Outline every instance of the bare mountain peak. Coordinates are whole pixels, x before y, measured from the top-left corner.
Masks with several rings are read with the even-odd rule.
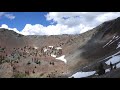
[[[3,33],[7,35],[14,35],[20,37],[25,35],[23,35],[18,33],[12,30],[11,30],[4,28],[0,28],[0,31],[3,35]]]

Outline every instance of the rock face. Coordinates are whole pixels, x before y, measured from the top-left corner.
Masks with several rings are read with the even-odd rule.
[[[119,51],[120,33],[120,18],[118,18],[113,20],[105,22],[97,27],[82,34],[74,35],[53,35],[49,36],[43,35],[44,36],[32,35],[26,36],[19,34],[18,34],[11,30],[3,29],[5,28],[0,28],[0,77],[38,77],[43,78],[68,77],[72,74],[76,72],[84,67],[100,61],[102,59]],[[66,62],[65,64],[62,60],[59,60],[55,59],[64,55],[65,57],[63,58],[67,61]]]

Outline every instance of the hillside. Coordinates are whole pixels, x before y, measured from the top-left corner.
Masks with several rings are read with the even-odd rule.
[[[31,35],[25,36],[17,33],[11,30],[3,29],[5,28],[0,28],[0,77],[2,78],[6,77],[8,78],[21,77],[25,77],[32,78],[30,77],[47,78],[61,78],[65,77],[65,78],[69,77],[74,74],[81,71],[87,72],[96,70],[96,68],[101,62],[104,63],[111,58],[116,57],[114,56],[119,55],[120,45],[119,46],[120,38],[120,24],[120,18],[118,18],[113,20],[105,22],[98,26],[84,33],[76,35],[66,35],[68,34],[60,35],[51,35],[49,36],[45,35],[41,36],[37,35]],[[105,64],[105,68],[108,69],[109,65]],[[116,77],[120,77],[118,72],[118,76],[117,74]],[[119,62],[115,62],[118,64],[120,63]],[[114,57],[109,57],[112,55]],[[93,77],[97,77],[95,76],[93,75]],[[119,65],[118,66],[117,68],[119,68]]]

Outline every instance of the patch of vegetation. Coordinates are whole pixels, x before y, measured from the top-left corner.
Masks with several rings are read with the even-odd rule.
[[[98,67],[98,74],[101,75],[105,74],[105,70],[103,64],[101,62],[100,65]]]
[[[26,74],[22,73],[18,73],[14,75],[13,74],[13,78],[26,78],[28,76]]]
[[[0,48],[0,52],[3,52],[5,49],[6,48]]]
[[[43,73],[41,73],[40,76],[41,77],[45,74]]]
[[[54,62],[50,62],[50,65],[54,65]]]
[[[31,64],[29,60],[27,64],[28,65],[30,65]]]
[[[0,56],[0,64],[1,64],[5,62],[5,57],[1,55]]]
[[[56,76],[55,72],[52,72],[46,76],[49,78],[56,78]]]
[[[34,73],[35,73],[34,69],[33,72]]]
[[[35,60],[35,63],[40,65],[41,63],[41,62],[37,60],[36,62]]]

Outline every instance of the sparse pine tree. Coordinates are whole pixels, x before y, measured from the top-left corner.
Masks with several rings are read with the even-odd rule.
[[[52,62],[52,65],[54,65],[54,62]]]
[[[27,64],[28,65],[30,65],[31,64],[29,60]]]
[[[18,57],[18,60],[20,60],[20,57]]]
[[[112,71],[113,69],[113,65],[110,61],[110,67]]]
[[[25,74],[28,75],[30,74],[29,71],[25,71]]]
[[[115,63],[114,68],[115,70],[117,68]]]
[[[101,75],[105,74],[105,70],[103,64],[101,62],[98,68],[98,74]]]
[[[34,73],[35,73],[34,69],[33,72]]]

